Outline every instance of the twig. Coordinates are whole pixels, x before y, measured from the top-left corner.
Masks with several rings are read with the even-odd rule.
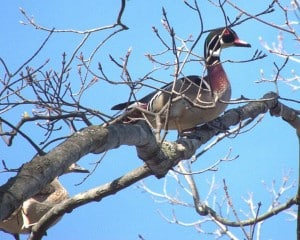
[[[282,31],[290,33],[294,35],[295,35],[295,31],[287,29],[269,22],[264,20],[260,18],[258,18],[258,15],[253,15],[245,11],[229,0],[226,0],[227,3],[234,8],[243,14],[249,17],[249,19],[253,19],[271,27],[278,29]],[[263,14],[269,13],[273,11],[274,11],[273,8],[274,3],[278,1],[275,0],[269,5],[268,9],[263,12]],[[234,23],[236,24],[240,24],[240,22],[238,23]]]
[[[227,201],[227,202],[229,206],[232,210],[235,217],[237,221],[237,223],[239,223],[242,230],[247,239],[250,240],[250,237],[246,231],[244,227],[241,223],[240,219],[237,213],[237,211],[236,211],[231,198],[229,194],[227,185],[226,184],[225,179],[223,179],[223,182],[225,194]]]
[[[255,222],[252,227],[252,230],[250,235],[250,239],[254,239],[255,228],[257,224],[257,222]],[[259,215],[259,213],[262,203],[261,205],[261,201],[260,203],[259,201],[256,213],[256,220]]]
[[[40,156],[46,155],[45,154],[45,152],[40,149],[29,136],[28,136],[22,131],[18,128],[14,126],[14,125],[2,118],[0,118],[0,123],[2,126],[2,122],[6,124],[19,134],[28,141],[37,152]],[[11,137],[8,143],[9,147],[12,143],[12,137]]]
[[[18,72],[19,72],[35,58],[43,48],[48,41],[52,35],[54,31],[54,29],[53,29],[48,32],[50,32],[44,41],[34,54],[26,61],[14,72],[16,73],[11,74],[10,78],[11,77],[15,76]]]
[[[117,20],[117,24],[121,26],[122,28],[126,30],[129,29],[126,25],[122,23],[122,19],[126,4],[126,0],[121,0],[121,5],[118,15]]]
[[[102,155],[99,160],[94,163],[95,165],[93,169],[78,183],[75,184],[75,186],[78,186],[85,182],[95,171],[105,157],[107,153],[107,151],[105,151]]]
[[[62,33],[73,33],[86,35],[87,34],[101,31],[114,28],[117,26],[120,26],[125,29],[129,29],[128,28],[125,24],[124,25],[121,21],[125,8],[126,4],[126,0],[121,0],[121,6],[118,14],[116,23],[109,25],[101,27],[86,30],[80,31],[82,30],[68,29],[50,29],[37,24],[33,19],[28,16],[24,9],[20,8],[20,10],[23,15],[28,22],[28,23],[21,22],[24,24],[29,24],[36,28],[37,29],[49,32]]]

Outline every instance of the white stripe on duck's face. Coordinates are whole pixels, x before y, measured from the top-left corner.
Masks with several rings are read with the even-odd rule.
[[[220,38],[216,35],[211,38],[212,39],[207,38],[207,41],[205,45],[205,57],[206,59],[212,56],[217,57],[219,57],[221,50]]]

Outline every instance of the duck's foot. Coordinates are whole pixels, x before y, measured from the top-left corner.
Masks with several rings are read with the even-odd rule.
[[[196,130],[200,129],[197,127],[193,127],[195,128],[186,129],[180,132],[178,130],[178,139],[181,138],[194,138],[198,139],[199,137],[199,132]]]

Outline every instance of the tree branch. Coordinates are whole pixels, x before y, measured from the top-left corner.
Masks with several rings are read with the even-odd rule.
[[[76,195],[55,206],[46,214],[41,219],[32,229],[31,236],[30,234],[29,240],[37,240],[42,238],[48,228],[59,218],[67,212],[68,213],[72,211],[73,209],[93,201],[99,202],[104,198],[111,195],[115,194],[119,191],[151,175],[148,167],[144,165],[126,174],[125,175],[103,185],[87,191]]]
[[[53,180],[57,176],[62,174],[68,166],[77,161],[85,155],[89,153],[100,153],[123,145],[136,146],[139,157],[144,160],[148,168],[144,166],[142,176],[148,176],[153,174],[157,177],[162,177],[174,166],[181,160],[190,158],[200,146],[217,134],[219,130],[210,128],[207,125],[201,126],[190,135],[175,142],[170,142],[164,141],[161,146],[157,143],[154,135],[149,127],[143,120],[134,124],[116,124],[105,127],[97,126],[90,126],[80,131],[75,133],[65,141],[43,156],[38,156],[34,158],[28,163],[24,164],[17,176],[10,179],[4,185],[0,187],[0,220],[4,220],[27,199],[40,192],[42,188]],[[267,93],[261,101],[251,102],[239,108],[230,110],[221,117],[215,120],[213,124],[222,123],[223,128],[238,124],[242,120],[249,118],[254,118],[261,113],[265,113],[268,109],[272,109],[279,105],[276,93]],[[98,196],[93,200],[98,200],[109,195],[115,193],[110,189],[104,188],[108,189]],[[124,187],[112,184],[111,187],[116,187],[116,191],[120,190]],[[280,104],[284,108],[287,106]],[[120,179],[114,182],[119,182]],[[75,209],[76,203],[73,207]]]
[[[208,213],[217,221],[227,226],[236,227],[252,225],[256,223],[267,219],[287,209],[296,204],[297,200],[295,197],[290,199],[283,204],[275,208],[274,208],[270,211],[263,214],[252,219],[247,220],[243,221],[235,222],[237,221],[230,221],[217,215],[216,212],[209,208],[207,208]]]

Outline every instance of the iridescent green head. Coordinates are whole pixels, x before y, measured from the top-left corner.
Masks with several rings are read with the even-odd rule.
[[[212,64],[217,62],[215,61],[219,62],[219,58],[221,50],[224,48],[232,46],[239,47],[250,47],[252,46],[248,43],[244,41],[240,40],[236,33],[231,29],[229,28],[220,28],[210,32],[205,41],[204,52],[205,59],[207,64]]]

